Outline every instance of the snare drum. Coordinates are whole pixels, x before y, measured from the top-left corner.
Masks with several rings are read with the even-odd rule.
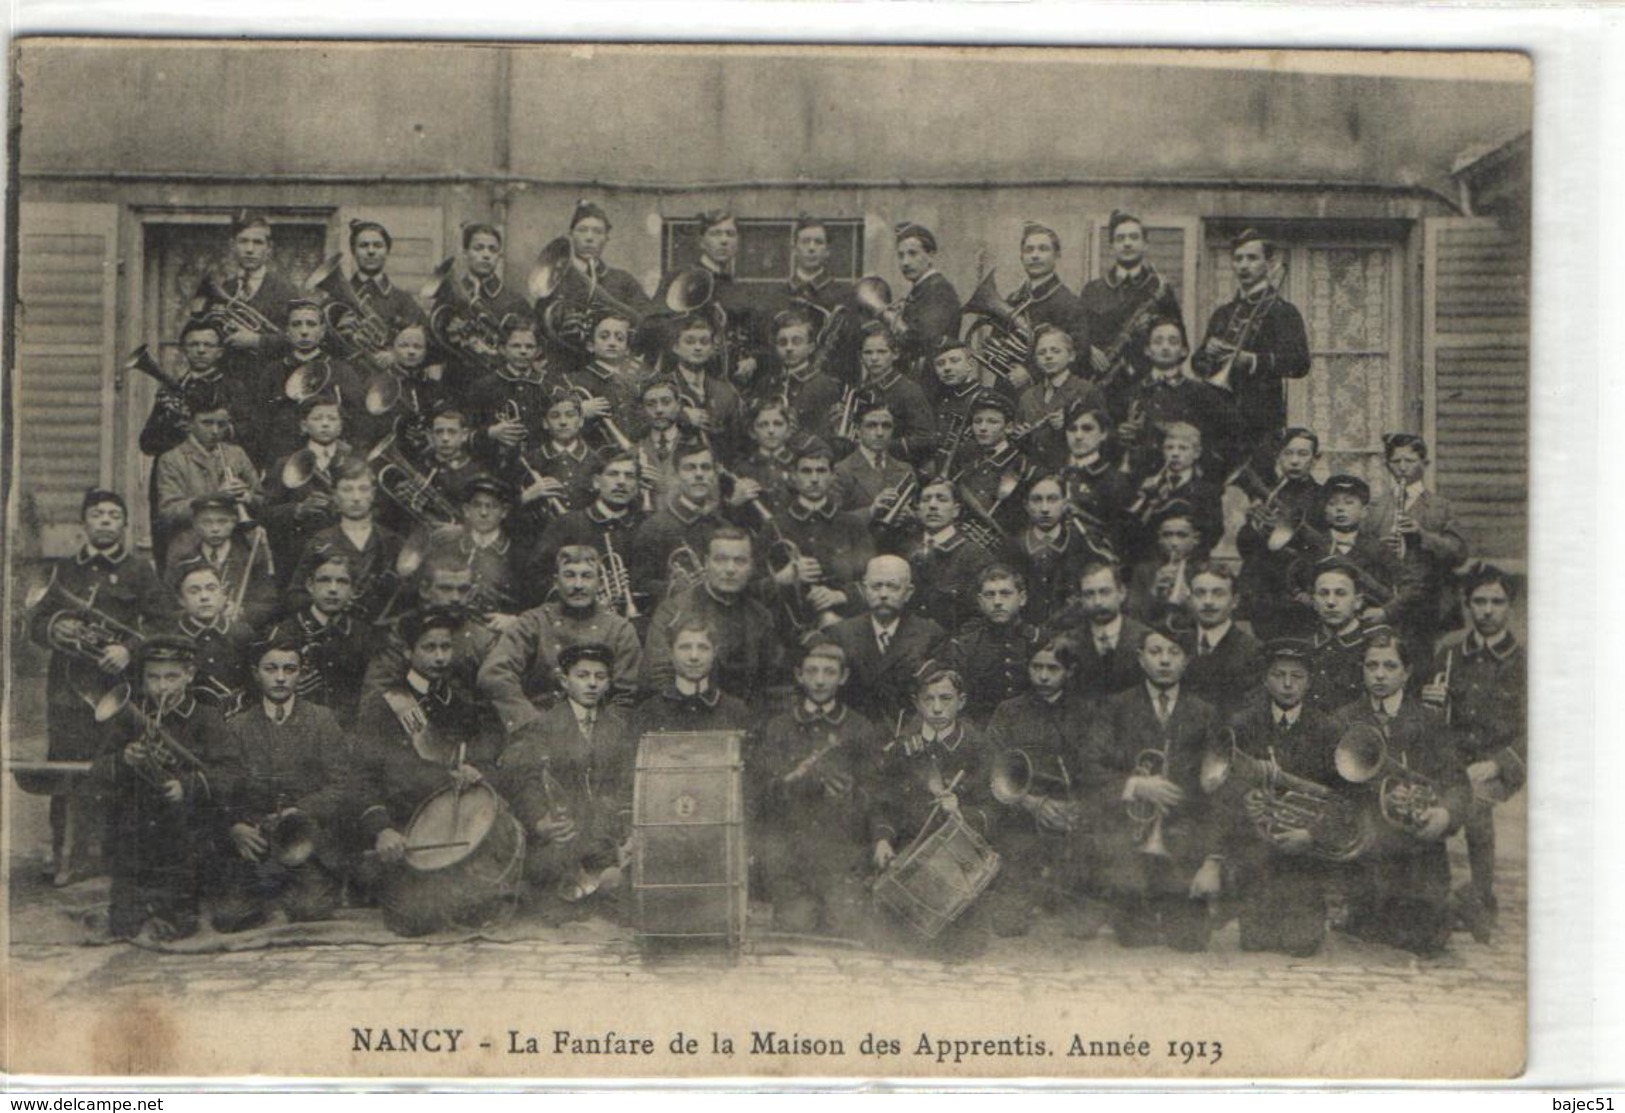
[[[747,909],[747,881],[742,774],[743,732],[649,733],[640,740],[634,784],[632,880],[638,934],[643,940],[668,939],[716,940],[737,948],[744,937]]]
[[[996,876],[1002,859],[960,816],[943,811],[941,822],[922,831],[906,852],[896,858],[874,886],[875,899],[928,939],[934,938],[967,910]]]
[[[394,871],[386,885],[382,900],[387,925],[400,934],[418,935],[455,926],[478,927],[493,924],[512,912],[519,892],[525,845],[524,829],[501,798],[490,786],[481,783],[462,789],[450,785],[423,801],[406,827],[405,867]]]

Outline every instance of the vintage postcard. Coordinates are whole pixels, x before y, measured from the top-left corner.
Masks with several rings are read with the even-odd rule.
[[[13,1074],[446,1078],[1510,1079],[1526,1064],[1529,857],[1526,688],[1533,64],[1512,53],[38,39],[15,42],[6,325],[5,1070]]]

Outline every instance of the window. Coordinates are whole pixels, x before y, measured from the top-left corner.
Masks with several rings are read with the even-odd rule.
[[[735,276],[739,281],[768,283],[782,281],[791,274],[795,218],[774,219],[739,219],[740,247],[735,266]],[[834,278],[855,281],[862,276],[863,242],[863,221],[859,219],[832,219],[825,222],[830,248],[829,271]],[[662,259],[665,272],[699,264],[700,223],[697,218],[669,218],[664,221],[662,236]]]

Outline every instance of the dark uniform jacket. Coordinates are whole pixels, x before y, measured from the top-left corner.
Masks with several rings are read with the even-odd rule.
[[[644,734],[662,732],[704,732],[749,730],[752,721],[750,712],[744,701],[724,692],[713,684],[703,692],[684,694],[673,684],[658,692],[647,695],[635,708],[632,717],[634,738],[641,738]]]
[[[915,590],[908,607],[915,614],[937,621],[949,629],[956,628],[976,614],[977,577],[993,560],[993,555],[957,528],[945,542],[932,542],[928,548],[922,537],[909,547],[907,558],[912,570]]]
[[[1313,547],[1302,532],[1277,551],[1268,549],[1269,535],[1261,535],[1248,519],[1243,521],[1236,534],[1236,545],[1243,562],[1237,585],[1246,611],[1258,636],[1263,639],[1285,636],[1307,636],[1317,625],[1312,610],[1293,598],[1297,586],[1291,581],[1295,563],[1308,558]],[[1305,523],[1313,530],[1324,531],[1323,504],[1325,499],[1319,482],[1310,477],[1295,477],[1281,487],[1274,498],[1287,526]],[[1280,477],[1270,473],[1271,487],[1279,485]]]
[[[781,537],[796,546],[801,556],[818,559],[823,573],[822,585],[846,594],[847,602],[839,611],[844,618],[861,612],[864,602],[859,587],[869,561],[876,553],[870,533],[859,516],[838,512],[839,499],[832,493],[821,509],[810,509],[796,499],[776,519]]]
[[[1434,657],[1434,677],[1448,673],[1450,724],[1458,740],[1463,766],[1487,759],[1496,760],[1500,770],[1499,778],[1507,792],[1516,791],[1526,780],[1527,726],[1527,662],[1525,650],[1509,630],[1494,645],[1486,645],[1475,630],[1449,638]]]
[[[220,808],[223,829],[242,822],[256,827],[283,809],[297,809],[317,825],[317,858],[330,863],[336,860],[340,833],[352,801],[353,746],[329,709],[297,696],[284,721],[274,724],[257,695],[247,694],[226,712],[227,740],[212,778]]]
[[[998,626],[979,615],[959,627],[942,654],[942,662],[960,673],[967,685],[966,715],[974,722],[983,723],[993,710],[1029,688],[1027,663],[1041,641],[1037,626],[1020,619]]]
[[[1307,703],[1323,713],[1332,714],[1352,701],[1361,697],[1364,691],[1363,663],[1367,637],[1367,629],[1359,626],[1345,633],[1332,633],[1321,624],[1311,637],[1310,688]]]
[[[936,807],[936,797],[958,778],[952,790],[957,799],[961,818],[983,836],[990,834],[996,809],[991,794],[992,753],[982,732],[960,720],[945,734],[924,743],[921,723],[916,717],[888,744],[882,756],[872,790],[871,813],[868,820],[869,842],[889,841],[899,853],[922,834]]]
[[[557,570],[557,555],[564,547],[581,546],[592,547],[606,562],[611,548],[631,575],[634,535],[645,517],[634,505],[617,516],[606,512],[599,502],[595,501],[583,509],[572,511],[548,524],[526,560],[519,588],[522,600],[533,606],[543,601],[552,587]],[[647,603],[647,585],[634,579],[631,586],[641,612],[652,609],[653,603]]]
[[[1091,408],[1105,408],[1105,397],[1092,381],[1082,377],[1073,370],[1058,386],[1041,377],[1022,391],[1017,402],[1015,420],[1019,426],[1037,426],[1057,411],[1063,414],[1076,404],[1082,403]],[[1067,460],[1067,448],[1064,430],[1058,430],[1045,425],[1024,439],[1024,444],[1033,459],[1046,468],[1060,468]]]
[[[327,708],[339,723],[347,727],[353,720],[359,700],[362,680],[376,640],[372,627],[348,611],[321,621],[313,607],[307,607],[278,623],[267,634],[267,641],[288,637],[298,642],[302,650],[302,664],[297,687],[300,703]]]
[[[402,615],[389,625],[387,633],[375,639],[375,649],[366,665],[361,688],[361,700],[363,704],[387,689],[397,688],[405,683],[409,667],[409,650],[400,633]],[[475,690],[480,669],[500,638],[495,631],[477,616],[470,616],[468,621],[463,622],[453,635],[453,656],[447,672],[456,686],[468,693]]]
[[[937,419],[924,391],[916,381],[905,376],[900,369],[894,368],[883,376],[865,383],[864,388],[883,398],[895,421],[893,449],[898,456],[918,464],[924,462],[937,447]]]
[[[255,637],[254,630],[241,621],[228,623],[219,617],[206,625],[189,616],[181,615],[163,632],[192,639],[197,649],[195,661],[196,673],[191,692],[205,706],[219,706],[234,694],[249,686],[249,653]]]
[[[309,605],[309,597],[306,582],[320,562],[332,551],[341,552],[349,559],[355,598],[351,610],[369,621],[381,612],[397,584],[394,568],[402,546],[401,537],[375,522],[364,546],[359,549],[344,531],[341,524],[336,522],[311,536],[290,578],[284,600],[284,611],[300,610]]]
[[[464,397],[475,431],[470,441],[471,451],[477,460],[493,474],[518,488],[529,485],[519,461],[523,447],[537,445],[542,441],[546,412],[562,380],[547,369],[535,370],[525,377],[517,377],[506,367],[479,374],[466,388]],[[488,429],[503,415],[518,418],[526,430],[527,440],[518,448],[511,448],[489,438]]]
[[[656,610],[649,626],[642,685],[645,690],[660,691],[670,684],[675,674],[671,655],[673,638],[678,625],[687,618],[699,617],[708,621],[716,632],[715,683],[725,692],[754,703],[769,685],[782,681],[784,651],[770,611],[746,592],[731,596],[716,594],[705,582],[665,599]]]
[[[383,321],[392,336],[410,325],[426,325],[427,318],[416,298],[411,292],[395,284],[386,273],[381,272],[375,276],[368,276],[358,270],[347,279],[356,302]]]
[[[909,612],[902,615],[885,653],[880,652],[872,616],[866,613],[842,621],[826,629],[816,641],[838,645],[845,651],[851,676],[844,694],[847,701],[854,709],[886,730],[895,721],[899,711],[912,705],[914,675],[925,662],[939,655],[946,639],[945,631],[934,621]]]
[[[823,850],[833,844],[855,845],[862,842],[867,780],[863,773],[878,761],[886,739],[871,721],[838,701],[829,707],[813,709],[805,698],[798,698],[795,708],[769,719],[746,759],[750,813],[759,831],[801,849],[804,862],[806,846],[816,845]],[[853,787],[839,794],[826,787],[826,774],[838,782],[850,777]]]
[[[712,533],[726,524],[714,509],[697,506],[679,494],[674,494],[666,503],[642,521],[632,536],[629,566],[635,585],[654,599],[664,599],[667,593],[671,558],[684,545],[703,562]]]
[[[280,360],[262,366],[255,407],[249,427],[237,430],[243,446],[257,467],[266,468],[303,446],[307,438],[301,427],[300,405],[287,394],[287,382],[294,372],[307,365],[313,387],[339,397],[345,438],[363,453],[388,431],[388,419],[370,416],[364,406],[366,389],[364,378],[349,362],[318,352],[303,362],[291,352]]]
[[[564,850],[599,870],[615,863],[619,846],[630,832],[637,740],[622,710],[603,706],[592,710],[591,738],[587,737],[570,701],[562,698],[542,712],[535,730],[510,744],[501,756],[502,775],[509,788],[514,813],[529,831],[552,812],[565,812],[577,826],[577,837]]]
[[[223,559],[212,565],[197,534],[188,533],[171,546],[166,558],[165,581],[171,591],[178,591],[180,582],[189,571],[207,565],[215,569],[227,598],[232,600],[247,580],[243,592],[240,618],[248,627],[258,628],[273,616],[277,601],[276,583],[271,573],[273,558],[263,541],[256,550],[251,539],[240,532],[227,539]],[[251,571],[248,563],[251,551],[255,553]]]
[[[1176,422],[1192,424],[1202,435],[1203,458],[1215,475],[1225,475],[1240,462],[1241,436],[1233,397],[1227,391],[1182,373],[1165,380],[1148,375],[1138,380],[1127,392],[1127,411],[1140,417],[1140,433],[1129,447],[1133,474],[1149,474],[1161,466],[1161,427]]]
[[[1096,537],[1093,544],[1071,522],[1062,520],[1053,539],[1040,537],[1034,528],[1029,526],[1012,536],[999,556],[1000,561],[1023,575],[1027,584],[1029,614],[1046,617],[1057,615],[1070,605],[1084,567],[1108,558],[1111,554],[1100,549],[1107,543],[1105,537]]]
[[[1310,349],[1304,321],[1297,307],[1278,297],[1258,320],[1241,350],[1257,355],[1257,366],[1249,373],[1233,366],[1229,382],[1235,397],[1241,435],[1246,445],[1255,446],[1267,435],[1286,424],[1285,380],[1305,377],[1310,371]],[[1260,299],[1271,295],[1266,283],[1251,295],[1241,295],[1214,310],[1203,338],[1195,347],[1191,365],[1199,377],[1210,379],[1221,366],[1202,351],[1209,337],[1230,338],[1249,314],[1254,312]]]
[[[1342,783],[1335,772],[1334,757],[1338,736],[1331,717],[1306,704],[1300,705],[1294,720],[1288,723],[1276,723],[1277,709],[1267,693],[1255,690],[1227,720],[1237,751],[1261,761],[1274,761],[1283,772],[1342,793]],[[1226,837],[1226,853],[1245,871],[1255,870],[1274,856],[1273,845],[1263,837],[1246,811],[1245,798],[1251,786],[1233,772],[1213,795],[1213,807],[1219,810]],[[1223,739],[1217,749],[1224,751]]]
[[[265,526],[278,572],[284,578],[290,576],[311,537],[320,530],[336,523],[338,514],[330,502],[326,510],[305,509],[305,502],[313,494],[319,492],[331,495],[336,485],[335,470],[353,453],[350,444],[342,440],[335,442],[333,455],[325,468],[313,474],[313,478],[301,486],[289,488],[282,479],[289,464],[305,447],[278,459],[267,469],[265,479],[265,503],[257,518]],[[393,509],[393,503],[381,494],[377,497]]]
[[[1102,790],[1106,775],[1098,754],[1089,748],[1091,725],[1099,712],[1095,704],[1070,691],[1051,702],[1034,692],[1024,692],[1000,703],[985,728],[989,747],[994,755],[1006,750],[1020,750],[1026,755],[1034,777],[1028,792],[1060,801],[1071,800],[1092,803]],[[1034,816],[1019,806],[1005,806],[1000,813],[1000,834],[1018,832],[1036,834],[1041,830]],[[1082,826],[1097,825],[1098,818],[1091,808],[1082,815]]]
[[[1058,274],[1053,273],[1035,286],[1030,281],[1025,281],[1007,296],[1006,301],[1013,308],[1024,308],[1026,317],[1034,329],[1044,325],[1052,325],[1060,328],[1073,338],[1075,351],[1085,363],[1092,339],[1089,322],[1081,298],[1060,281]]]
[[[923,376],[923,369],[932,357],[942,338],[958,335],[962,301],[952,284],[941,272],[933,270],[909,289],[902,308],[900,365],[912,369],[917,378]]]
[[[94,607],[109,618],[141,635],[175,612],[175,598],[165,588],[150,564],[121,545],[105,553],[84,546],[74,555],[57,559],[52,568],[58,586]],[[129,676],[108,677],[94,662],[52,647],[47,633],[53,617],[64,612],[54,608],[55,596],[47,598],[29,617],[29,636],[35,644],[52,649],[47,679],[48,760],[84,760],[95,756],[99,739],[85,695],[94,699]],[[139,640],[114,631],[116,641],[134,654]]]
[[[1090,343],[1110,357],[1119,352],[1137,377],[1149,370],[1149,359],[1146,352],[1151,320],[1159,316],[1183,321],[1181,309],[1173,287],[1161,278],[1149,263],[1143,263],[1134,277],[1122,276],[1114,264],[1104,277],[1091,280],[1081,289],[1080,300],[1088,324]],[[1155,298],[1156,310],[1140,315],[1131,333],[1125,337],[1124,329],[1147,302]],[[1079,349],[1080,359],[1087,365],[1087,350]]]

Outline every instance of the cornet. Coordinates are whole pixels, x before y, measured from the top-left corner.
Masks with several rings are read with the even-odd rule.
[[[1136,826],[1136,841],[1141,853],[1158,857],[1170,857],[1163,838],[1163,824],[1167,811],[1165,805],[1137,799],[1128,800],[1126,807],[1128,817]],[[1145,748],[1138,755],[1134,772],[1135,776],[1166,777],[1167,755],[1162,749]]]
[[[635,444],[616,423],[612,416],[606,414],[597,418],[601,428],[608,434],[618,449],[623,452],[632,452],[635,448]],[[586,387],[575,385],[567,389],[584,404],[589,400],[599,397]]]
[[[431,529],[456,524],[459,520],[457,509],[446,496],[433,486],[434,469],[426,475],[419,472],[395,445],[395,434],[391,433],[369,452],[366,461],[373,469],[378,488],[414,520]]]
[[[190,314],[193,319],[212,324],[225,335],[241,331],[263,336],[280,335],[283,330],[245,299],[226,294],[212,274],[205,274],[200,281],[190,305]]]
[[[98,723],[104,723],[125,714],[141,728],[138,740],[145,749],[145,757],[130,766],[142,780],[155,789],[163,791],[169,782],[192,776],[202,779],[205,769],[203,762],[160,724],[164,715],[179,704],[183,692],[161,698],[154,714],[149,715],[133,700],[131,686],[126,683],[117,686],[103,695],[93,706],[93,718]]]
[[[1250,500],[1249,515],[1256,514],[1265,517],[1273,515],[1279,508],[1279,494],[1291,480],[1291,476],[1284,477],[1273,486],[1268,486],[1250,462],[1245,462],[1226,477],[1225,486],[1234,487],[1243,492]],[[1279,551],[1288,545],[1298,533],[1298,526],[1284,521],[1277,521],[1270,529],[1266,542],[1268,550],[1272,552]]]
[[[878,521],[883,525],[893,525],[910,506],[919,489],[919,481],[912,469],[906,476],[879,497],[883,498],[889,493],[892,497],[891,505],[880,515]]]
[[[1129,507],[1127,513],[1148,524],[1150,519],[1161,506],[1168,501],[1173,492],[1172,471],[1166,463],[1155,475],[1141,485],[1141,493]]]
[[[599,592],[599,601],[601,605],[629,620],[635,620],[641,616],[636,604],[629,570],[624,559],[614,548],[610,531],[604,533],[605,549],[602,562],[602,576]]]
[[[1407,556],[1407,538],[1399,524],[1399,519],[1405,510],[1407,486],[1403,481],[1396,480],[1394,491],[1393,506],[1394,522],[1390,533],[1396,558],[1402,562]]]

